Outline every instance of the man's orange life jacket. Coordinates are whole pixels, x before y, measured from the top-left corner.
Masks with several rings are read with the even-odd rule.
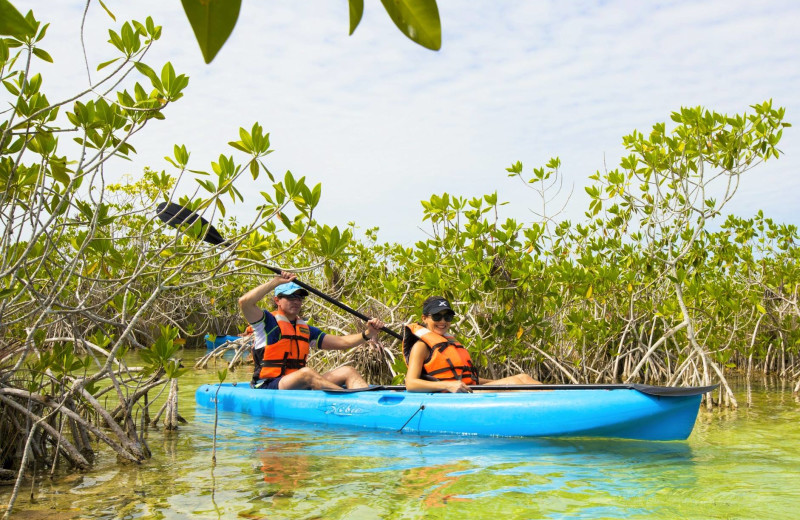
[[[264,352],[260,363],[256,356],[255,347],[253,351],[254,360],[261,368],[258,374],[258,379],[266,379],[278,377],[294,372],[306,366],[306,361],[309,351],[310,328],[306,322],[298,318],[294,325],[280,310],[272,313],[275,317],[280,330],[280,338],[275,344],[267,344],[264,348]],[[266,331],[267,337],[269,337],[269,331]]]
[[[466,348],[462,345],[451,335],[442,336],[416,323],[407,324],[404,332],[403,346],[404,360],[408,363],[412,347],[419,340],[423,341],[431,350],[423,366],[422,373],[423,378],[445,381],[452,380],[459,380],[468,385],[478,384],[477,370],[472,363],[469,353]]]

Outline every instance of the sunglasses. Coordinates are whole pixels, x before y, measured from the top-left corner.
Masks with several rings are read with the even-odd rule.
[[[438,313],[429,315],[431,319],[436,322],[444,320],[448,322],[452,322],[456,314],[452,312],[443,311]]]
[[[284,298],[288,300],[299,301],[303,301],[305,297],[301,295],[297,295],[291,294],[293,295],[283,295],[280,297]]]

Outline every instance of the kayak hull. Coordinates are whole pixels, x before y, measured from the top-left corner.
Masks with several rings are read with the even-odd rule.
[[[213,350],[228,342],[232,342],[241,339],[241,336],[225,335],[217,335],[212,343],[211,336],[207,334],[204,338],[206,345],[207,350]]]
[[[446,393],[416,393],[400,391],[380,390],[347,393],[306,390],[278,390],[252,389],[246,384],[202,385],[196,392],[196,401],[199,406],[226,411],[279,419],[302,421],[331,426],[375,429],[430,434],[455,434],[514,437],[603,437],[665,441],[687,439],[692,430],[699,410],[701,395],[657,396],[627,388],[613,389],[546,390],[482,392],[458,394]]]

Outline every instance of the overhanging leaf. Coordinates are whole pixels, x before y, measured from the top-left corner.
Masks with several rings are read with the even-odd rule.
[[[8,0],[0,0],[0,35],[4,35],[20,37],[33,34],[34,29],[18,11],[14,7]]]
[[[116,22],[116,18],[115,16],[104,3],[102,0],[98,0],[101,6],[111,18],[112,20]]]
[[[441,46],[441,27],[438,8],[435,0],[381,0],[387,12],[397,27],[411,40],[431,50],[439,50]]]
[[[363,15],[364,5],[363,0],[349,0],[349,8],[350,30],[349,34],[352,35],[359,24],[361,20]]]
[[[224,44],[232,32],[236,24],[241,6],[241,0],[182,0],[183,7],[197,40],[206,63],[210,63]]]

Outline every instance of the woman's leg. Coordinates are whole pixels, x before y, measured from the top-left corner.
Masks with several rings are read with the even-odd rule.
[[[522,373],[516,375],[496,380],[484,382],[480,384],[497,385],[515,385],[538,384],[542,383],[534,379],[526,374]]]

